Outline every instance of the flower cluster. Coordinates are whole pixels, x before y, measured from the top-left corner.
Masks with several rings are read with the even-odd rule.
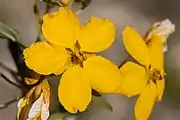
[[[137,120],[147,120],[152,110],[155,101],[160,101],[163,95],[165,80],[163,49],[168,37],[175,29],[174,25],[168,20],[154,24],[146,38],[142,38],[132,27],[126,27],[122,34],[124,45],[127,51],[137,62],[126,61],[120,68],[107,59],[95,54],[106,49],[114,42],[115,36],[115,25],[110,21],[108,19],[102,18],[91,17],[89,23],[85,24],[81,26],[75,13],[74,13],[69,9],[65,7],[61,7],[58,11],[53,13],[44,15],[43,19],[42,32],[46,39],[42,41],[33,44],[24,50],[24,56],[26,65],[31,69],[38,73],[46,76],[53,74],[58,75],[62,74],[58,89],[58,96],[60,102],[68,112],[73,113],[85,111],[91,101],[92,95],[92,89],[100,93],[106,93],[110,94],[112,93],[125,95],[129,97],[140,95],[135,106],[135,116]],[[41,92],[29,111],[29,119],[40,117],[44,120],[48,118],[49,98],[47,96],[44,92]],[[19,111],[26,106],[28,99],[27,101],[26,97],[20,100]],[[44,100],[44,95],[46,96]]]

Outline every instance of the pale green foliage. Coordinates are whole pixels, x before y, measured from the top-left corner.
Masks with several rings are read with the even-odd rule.
[[[0,23],[0,37],[9,39],[15,42],[19,39],[19,36],[17,32],[10,27],[1,22]]]

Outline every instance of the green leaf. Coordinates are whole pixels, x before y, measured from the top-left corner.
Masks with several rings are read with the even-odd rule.
[[[113,110],[112,106],[111,106],[103,96],[99,97],[93,96],[92,99],[92,104],[97,107],[97,106],[103,108],[103,109],[107,109],[107,110],[112,112]]]
[[[0,37],[9,39],[15,42],[19,39],[19,34],[14,30],[10,27],[1,22],[0,23]]]

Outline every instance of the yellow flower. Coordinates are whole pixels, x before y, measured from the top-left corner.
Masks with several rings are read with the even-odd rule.
[[[136,120],[147,120],[151,112],[154,105],[155,101],[160,101],[162,97],[163,94],[165,81],[164,64],[162,37],[163,36],[156,36],[155,34],[147,44],[143,39],[134,29],[130,27],[126,27],[124,31],[123,32],[123,40],[125,47],[129,54],[141,64],[141,65],[132,62],[128,62],[123,65],[120,69],[122,75],[126,77],[125,78],[119,90],[119,92],[124,94],[128,96],[132,96],[140,94],[140,95],[135,106],[135,114]]]
[[[104,93],[112,93],[117,90],[121,83],[120,84],[121,75],[119,74],[119,70],[116,65],[113,64],[108,60],[100,56],[96,56],[95,53],[102,51],[106,49],[113,43],[115,35],[115,28],[112,22],[111,23],[108,19],[104,19],[92,17],[88,23],[82,26],[80,26],[79,22],[76,15],[69,9],[64,7],[59,9],[59,11],[51,14],[46,14],[43,18],[44,22],[42,26],[42,31],[47,40],[36,43],[34,43],[28,48],[24,50],[25,61],[27,66],[32,69],[38,73],[46,75],[52,74],[52,73],[57,75],[63,73],[60,81],[58,93],[59,99],[62,104],[66,110],[72,113],[76,113],[78,111],[84,111],[87,107],[91,99],[91,89],[94,89],[99,92]]]

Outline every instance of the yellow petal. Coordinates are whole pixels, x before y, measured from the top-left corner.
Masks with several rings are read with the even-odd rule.
[[[44,35],[48,40],[50,42],[53,44],[68,48],[73,48],[76,42],[78,33],[79,31],[79,22],[77,17],[70,9],[63,7],[61,7],[58,12],[52,13],[53,14],[48,14],[44,15],[43,20],[44,22],[42,26],[42,31]]]
[[[123,32],[123,39],[124,45],[126,49],[132,57],[133,57],[140,63],[146,66],[148,66],[150,63],[150,57],[148,48],[145,42],[136,30],[130,27],[126,27],[124,31]]]
[[[73,63],[72,65],[71,58],[69,57],[65,64],[63,64],[65,65],[61,67],[55,72],[53,73],[56,75],[62,74],[64,71],[71,67],[72,67]]]
[[[81,47],[81,51],[92,52],[99,52],[104,50],[110,46],[113,43],[115,35],[115,28],[112,22],[111,22],[107,19],[106,19],[91,17],[90,22],[87,24],[86,24],[83,26],[82,27],[80,31],[81,31],[78,39],[79,42]]]
[[[161,101],[163,96],[165,85],[165,79],[161,80],[158,80],[157,83],[157,101]]]
[[[148,120],[149,117],[153,108],[156,98],[156,84],[155,84],[152,82],[150,82],[148,86],[146,88],[141,94],[138,99],[135,106],[135,114],[136,120]]]
[[[128,96],[129,97],[137,95],[142,92],[145,88],[147,84],[147,77],[146,73],[145,68],[135,63],[131,62],[129,62],[125,63],[120,69],[121,74],[122,72],[123,77],[123,81],[121,86],[119,90],[117,91],[120,93]]]
[[[50,91],[51,93],[50,89],[51,87],[48,81],[48,79],[46,79],[40,84],[42,84],[42,88],[43,96],[44,104],[47,104],[49,108],[50,100]]]
[[[83,72],[82,68],[78,66],[74,65],[76,66],[74,66],[70,68],[66,71],[64,73],[61,78],[58,90],[59,91],[58,93],[59,99],[61,103],[67,111],[72,112],[70,113],[75,113],[79,110],[80,112],[84,111],[87,107],[91,100],[91,90],[90,83]]]
[[[162,75],[164,75],[164,55],[163,50],[162,35],[161,37],[159,36],[153,36],[151,40],[148,45],[148,46],[150,50],[151,62],[152,68],[157,69],[161,71]],[[161,101],[163,95],[165,84],[165,79],[161,80],[157,80],[157,101]]]
[[[28,101],[26,98],[21,98],[18,102],[17,108],[18,106],[17,116],[17,120],[20,120],[20,115],[24,107],[27,105]]]
[[[34,93],[33,91],[34,99],[38,99],[42,92],[42,89],[43,85],[42,84],[43,82],[39,84],[35,87]]]
[[[117,66],[111,63],[111,62],[104,58],[100,56],[95,56],[87,59],[83,64],[83,69],[87,75],[91,82],[91,84],[92,88],[99,92],[104,93],[115,93],[115,92],[119,86],[120,88],[121,82],[121,75]]]
[[[64,65],[68,58],[68,54],[67,54],[65,49],[59,46],[57,47],[53,46],[46,41],[40,41],[42,42],[34,43],[30,46],[31,47],[25,49],[24,52],[24,56],[26,65],[31,69],[32,69],[36,72],[40,74],[42,74],[47,75],[55,72],[61,67]]]
[[[160,70],[164,72],[164,55],[163,50],[162,37],[154,36],[151,41],[148,45],[150,51],[151,61],[152,68],[155,68]]]

